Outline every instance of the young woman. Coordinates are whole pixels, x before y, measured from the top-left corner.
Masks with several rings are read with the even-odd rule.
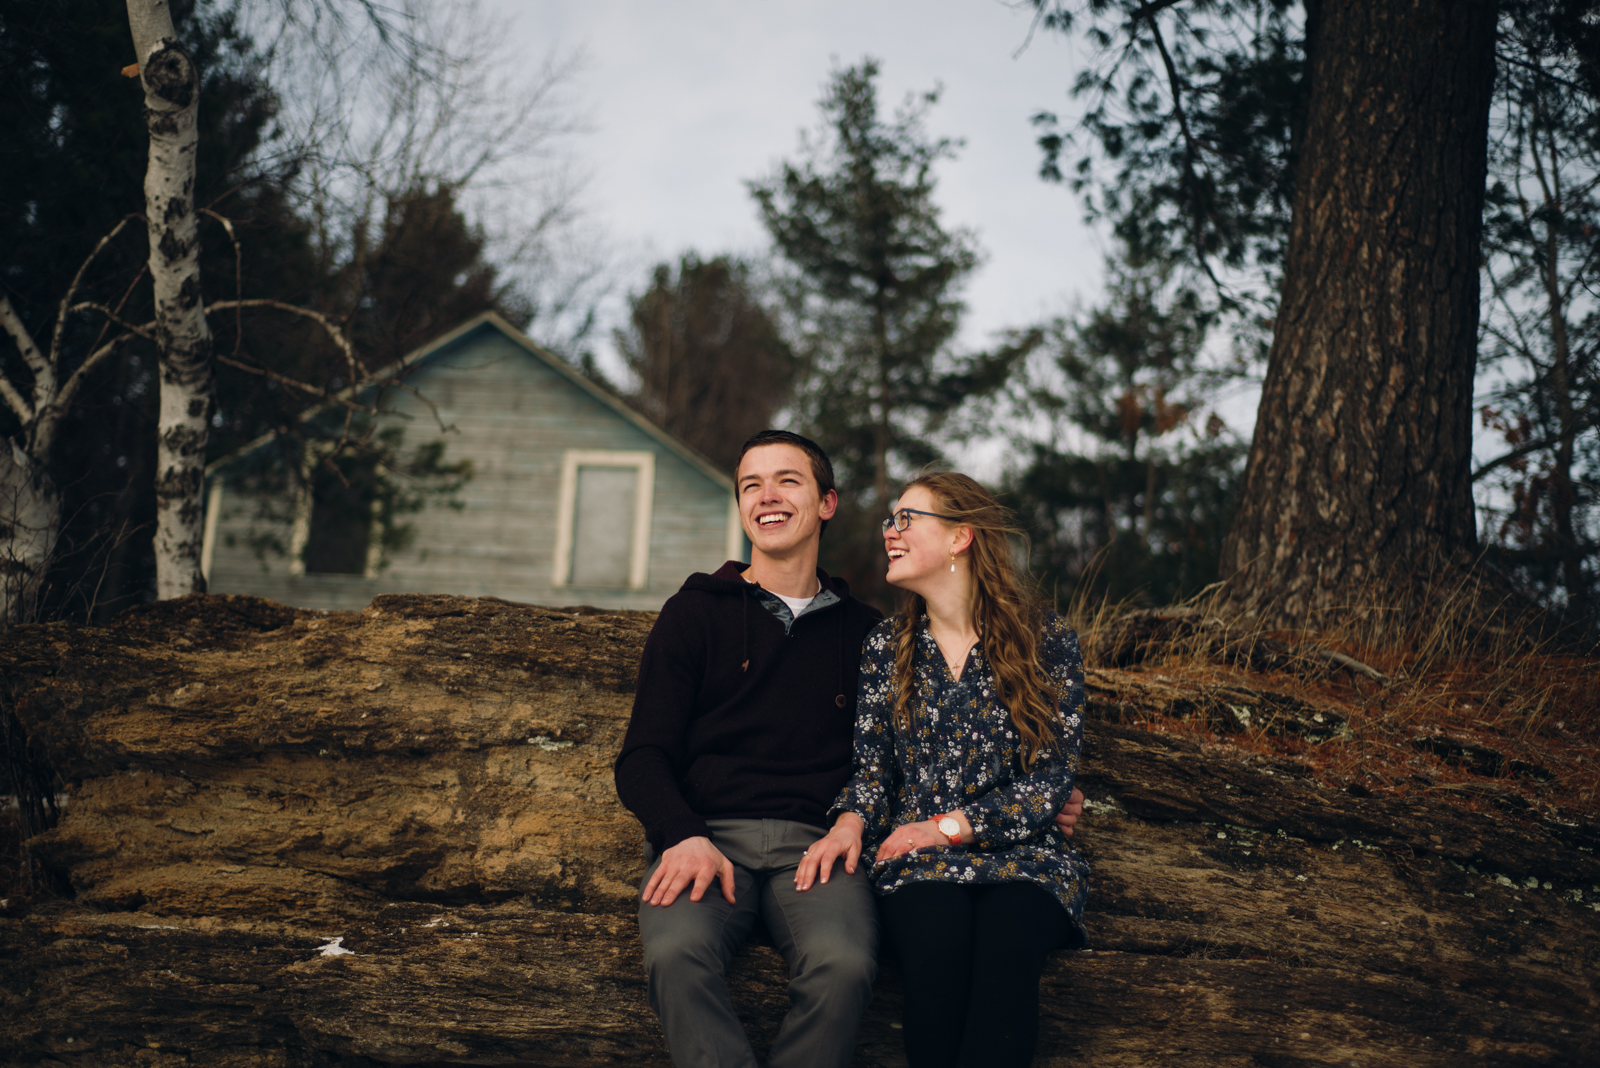
[[[1085,945],[1082,917],[1089,868],[1051,821],[1072,790],[1079,760],[1084,696],[1082,662],[1076,634],[1057,616],[1025,593],[1007,536],[1017,532],[1009,514],[973,479],[949,472],[921,477],[906,487],[884,529],[889,581],[906,592],[902,612],[877,626],[863,648],[853,778],[834,805],[839,815],[831,832],[811,847],[795,879],[804,889],[839,858],[851,869],[864,847],[869,850],[884,932],[901,961],[904,979],[903,1035],[911,1067],[1030,1065],[1037,1037],[1039,978],[1050,951]]]

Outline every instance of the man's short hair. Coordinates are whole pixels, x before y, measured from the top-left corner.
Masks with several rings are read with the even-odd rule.
[[[829,491],[836,491],[834,471],[831,461],[823,449],[812,440],[791,431],[772,429],[765,429],[755,434],[743,444],[735,470],[742,462],[744,455],[754,448],[772,445],[789,445],[799,449],[809,457],[812,472],[818,486],[819,499],[825,497]],[[820,530],[824,532],[828,521],[823,519]]]

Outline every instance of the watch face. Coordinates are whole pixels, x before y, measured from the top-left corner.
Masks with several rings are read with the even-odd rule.
[[[940,819],[937,825],[940,831],[948,837],[956,837],[960,832],[960,824],[955,818],[947,816]]]

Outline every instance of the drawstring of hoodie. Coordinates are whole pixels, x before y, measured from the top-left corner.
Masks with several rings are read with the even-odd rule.
[[[741,664],[741,672],[747,672],[750,660],[749,646],[750,642],[748,606],[750,595],[747,583],[741,590],[741,597],[743,609],[743,626],[742,624],[744,658]]]

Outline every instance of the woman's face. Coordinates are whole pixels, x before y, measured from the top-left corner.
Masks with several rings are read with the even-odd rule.
[[[892,525],[883,535],[888,559],[887,579],[891,584],[918,592],[926,582],[955,577],[950,574],[951,553],[956,532],[952,525],[933,516],[914,514],[905,531],[896,531]],[[907,490],[894,505],[894,511],[904,508],[936,513],[943,510],[930,491],[920,485]]]

